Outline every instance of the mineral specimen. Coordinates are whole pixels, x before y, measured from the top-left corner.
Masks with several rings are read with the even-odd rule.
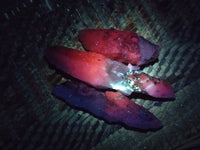
[[[79,32],[79,38],[82,44],[87,50],[95,52],[102,54],[107,57],[121,62],[134,64],[137,65],[142,65],[156,60],[158,56],[158,46],[151,43],[147,40],[133,32],[129,31],[122,31],[111,29],[84,29]]]
[[[56,68],[72,76],[73,77],[85,82],[97,88],[106,89],[110,88],[121,92],[126,95],[130,95],[133,92],[141,92],[154,97],[163,98],[171,98],[174,96],[172,87],[168,83],[149,76],[143,73],[134,73],[138,71],[131,70],[133,68],[122,63],[109,59],[102,55],[94,52],[89,52],[72,49],[61,46],[57,46],[55,47],[48,48],[45,54],[46,57],[51,64],[55,65]]]
[[[141,129],[143,130],[158,129],[162,127],[162,124],[159,119],[158,119],[151,113],[147,110],[141,106],[136,104],[125,96],[119,92],[107,91],[106,92],[100,91],[81,82],[72,80],[74,81],[68,81],[65,83],[61,85],[55,86],[53,89],[53,94],[57,97],[64,100],[66,102],[72,106],[78,108],[80,108],[94,115],[95,116],[105,120],[110,123],[119,123],[123,125],[125,125],[125,127]]]
[[[72,106],[82,109],[110,123],[120,123],[128,127],[146,130],[153,129],[158,129],[162,127],[161,122],[154,115],[144,108],[136,104],[124,95],[133,96],[130,94],[139,93],[149,95],[156,98],[174,98],[173,88],[165,81],[157,79],[139,71],[140,66],[156,60],[158,56],[158,47],[131,31],[122,31],[107,29],[86,29],[79,32],[79,38],[83,45],[89,51],[81,51],[61,46],[50,47],[45,52],[45,56],[50,64],[54,65],[57,69],[73,77],[64,84],[55,86],[53,89],[53,94],[57,97],[62,99]],[[129,63],[127,65],[122,63]],[[74,78],[78,79],[80,80],[75,80]]]

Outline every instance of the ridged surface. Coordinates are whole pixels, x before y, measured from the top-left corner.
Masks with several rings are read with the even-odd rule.
[[[55,1],[51,0],[39,1],[30,0],[23,3],[17,3],[10,6],[9,9],[1,9],[4,11],[0,17],[1,23],[0,28],[1,32],[0,41],[0,64],[1,68],[0,81],[1,104],[0,105],[0,149],[6,150],[17,149],[25,149],[29,150],[34,149],[83,150],[96,149],[155,149],[174,149],[181,150],[199,146],[200,132],[200,104],[199,100],[200,70],[200,21],[199,10],[200,4],[197,0],[191,2],[179,0],[175,2],[168,0],[162,1],[157,0],[153,2],[148,0],[120,1],[108,0],[110,1],[94,1],[90,0],[78,1]],[[78,31],[84,28],[112,28],[135,31],[149,40],[160,45],[160,50],[159,61],[151,66],[144,68],[144,71],[150,75],[164,79],[171,83],[175,90],[176,94],[176,100],[169,102],[163,102],[160,107],[157,106],[158,102],[138,99],[135,101],[147,108],[152,112],[163,122],[164,126],[161,130],[154,132],[150,132],[144,133],[126,129],[118,125],[109,124],[92,116],[85,112],[72,108],[60,100],[51,95],[51,90],[53,86],[63,81],[62,75],[57,72],[47,64],[43,57],[44,50],[49,46],[58,44],[83,50],[81,45],[77,38]]]

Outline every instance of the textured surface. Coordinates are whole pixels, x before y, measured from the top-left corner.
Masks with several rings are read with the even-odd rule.
[[[142,37],[137,35],[135,32],[123,30],[124,31],[113,29],[85,29],[80,31],[79,32],[79,38],[84,48],[90,51],[96,52],[102,54],[108,58],[116,60],[120,62],[129,63],[135,65],[142,65],[155,61],[158,57],[158,46],[151,43],[147,40],[146,40]]]
[[[85,150],[92,149],[141,149],[179,149],[177,150],[190,149],[198,146],[200,139],[200,96],[199,92],[200,78],[200,43],[200,22],[199,9],[200,5],[198,1],[179,0],[175,2],[168,0],[157,0],[153,2],[141,0],[128,1],[113,1],[115,0],[103,1],[99,0],[95,2],[91,0],[63,2],[64,0],[59,2],[51,0],[39,1],[30,0],[23,3],[11,3],[7,9],[1,9],[0,40],[0,64],[1,68],[0,81],[1,104],[0,105],[0,149],[6,150],[13,149],[64,149],[68,150],[79,149]],[[84,28],[114,28],[122,30],[124,29],[134,31],[143,36],[154,43],[159,44],[161,48],[158,62],[144,69],[145,72],[153,76],[164,79],[171,83],[175,90],[176,94],[176,100],[172,102],[164,102],[160,107],[160,103],[138,99],[136,102],[147,108],[157,116],[164,123],[164,128],[156,132],[143,133],[131,130],[127,130],[118,125],[108,124],[101,120],[96,119],[87,113],[74,109],[52,96],[51,91],[52,87],[58,83],[62,82],[62,76],[49,67],[43,57],[43,52],[48,46],[57,44],[79,49],[83,49],[77,37],[78,31]]]
[[[161,121],[156,118],[153,114],[148,111],[143,107],[134,103],[130,99],[119,92],[108,91],[104,92],[100,91],[81,82],[77,82],[73,80],[72,81],[68,81],[63,84],[54,87],[52,92],[56,97],[61,99],[65,101],[65,102],[73,107],[78,108],[87,112],[98,118],[103,120],[108,123],[119,124],[123,126],[133,130],[136,129],[140,129],[140,131],[149,130],[154,130],[154,131],[159,129],[163,126],[162,125]]]

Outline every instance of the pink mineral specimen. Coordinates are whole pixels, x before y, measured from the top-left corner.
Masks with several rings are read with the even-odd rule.
[[[149,95],[153,97],[160,98],[174,98],[174,94],[173,89],[171,85],[165,81],[152,77],[148,76],[147,74],[141,73],[135,73],[133,74],[128,76],[129,81],[133,83],[131,83],[133,90],[134,88],[137,93],[137,91],[141,92],[140,91]]]
[[[78,81],[72,80],[74,81],[68,81],[65,83],[61,85],[55,86],[53,89],[53,94],[57,97],[62,99],[70,105],[74,107],[82,109],[90,113],[95,116],[105,120],[106,121],[110,123],[120,123],[120,124],[125,126],[126,127],[136,129],[134,128],[145,130],[153,130],[158,129],[162,127],[162,125],[161,121],[157,118],[150,112],[143,107],[135,103],[119,92],[107,91],[106,92],[100,91],[88,85]]]
[[[80,31],[79,37],[84,47],[91,51],[81,51],[61,46],[50,47],[45,52],[46,59],[59,70],[72,76],[71,80],[61,85],[55,86],[53,89],[53,94],[58,97],[64,100],[69,104],[75,107],[80,108],[90,113],[111,123],[119,123],[126,126],[124,127],[135,128],[145,130],[158,129],[162,127],[162,123],[150,112],[143,107],[136,104],[124,95],[130,95],[135,92],[149,95],[156,98],[174,98],[173,89],[168,82],[149,76],[136,70],[142,65],[156,60],[158,56],[158,47],[133,32],[127,31],[121,31],[105,29],[98,29],[94,30],[88,29]],[[127,65],[122,63],[130,63]],[[74,79],[73,78],[79,79],[79,81]]]
[[[156,60],[158,56],[158,46],[151,43],[142,37],[137,35],[135,32],[127,31],[122,31],[111,29],[84,29],[79,32],[79,38],[82,44],[87,50],[95,52],[102,54],[107,57],[121,62],[134,64],[135,65],[142,65]]]
[[[157,98],[170,98],[174,97],[173,90],[171,86],[166,82],[149,76],[143,73],[136,73],[132,70],[126,65],[122,63],[109,59],[102,55],[94,52],[89,52],[72,49],[61,46],[55,46],[57,47],[52,47],[47,50],[45,54],[46,57],[51,64],[55,65],[56,68],[84,82],[89,84],[94,87],[104,89],[113,89],[121,92],[126,95],[131,95],[132,92],[142,92]]]
[[[56,66],[56,68],[68,74],[93,86],[98,87],[102,87],[102,85],[107,87],[109,83],[109,76],[106,70],[107,65],[108,65],[106,61],[106,57],[100,54],[92,52],[79,51],[79,50],[72,49],[61,46],[57,46],[47,49],[47,50],[45,54],[46,57],[50,63]]]

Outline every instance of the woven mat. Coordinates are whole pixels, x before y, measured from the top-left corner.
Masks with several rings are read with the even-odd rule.
[[[105,0],[62,1],[44,0],[31,0],[20,3],[13,3],[8,8],[1,9],[0,40],[0,64],[1,68],[0,81],[0,91],[1,95],[0,112],[0,149],[4,150],[22,149],[33,150],[37,149],[54,150],[95,150],[99,149],[130,150],[148,149],[159,150],[167,150],[172,149],[177,150],[190,149],[199,147],[200,139],[200,96],[199,92],[200,80],[200,14],[200,5],[198,1],[177,0],[176,2],[168,0],[156,0],[152,2],[149,0],[127,0],[123,1]],[[143,70],[150,75],[166,80],[174,87],[176,95],[176,101],[164,102],[160,106],[154,101],[138,99],[135,101],[139,104],[142,105],[152,112],[163,122],[164,126],[161,130],[154,132],[140,132],[132,130],[128,130],[117,124],[109,124],[85,112],[72,108],[60,100],[51,95],[51,90],[53,86],[65,80],[62,76],[47,64],[43,57],[43,52],[48,46],[55,45],[62,45],[83,50],[81,45],[77,38],[78,31],[85,28],[110,28],[134,31],[152,42],[160,45],[160,50],[159,61]]]

